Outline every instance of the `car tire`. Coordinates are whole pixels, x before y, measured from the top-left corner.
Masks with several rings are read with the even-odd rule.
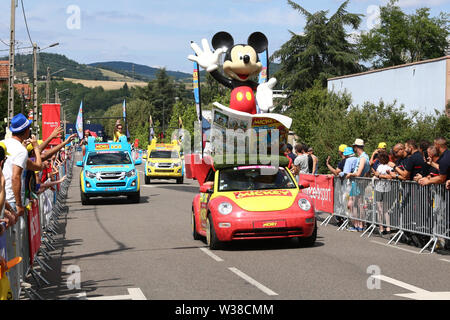
[[[209,215],[207,221],[207,246],[208,244],[210,250],[218,250],[222,248],[223,246],[222,242],[218,240],[214,227],[214,225],[212,221],[211,215]]]
[[[183,184],[184,182],[184,178],[182,177],[181,178],[177,178],[176,180],[178,185],[179,184]]]
[[[200,240],[202,239],[201,235],[197,232],[196,226],[195,217],[194,209],[192,209],[191,222],[192,231],[193,239],[196,240]]]
[[[89,198],[85,193],[81,192],[81,199],[82,205],[88,205],[89,203]]]
[[[298,241],[299,247],[313,247],[315,244],[317,237],[318,230],[317,223],[317,221],[312,235],[310,237],[302,238],[298,238]]]
[[[148,185],[151,183],[151,180],[149,176],[145,176],[145,184]]]
[[[140,192],[137,193],[130,196],[128,196],[128,200],[129,200],[133,203],[139,203],[140,201]]]

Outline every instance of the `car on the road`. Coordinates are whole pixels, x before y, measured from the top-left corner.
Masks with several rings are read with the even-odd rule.
[[[77,161],[77,166],[82,168],[80,175],[80,187],[82,204],[85,205],[89,203],[89,199],[93,197],[111,197],[126,196],[134,203],[139,203],[140,199],[140,180],[138,171],[136,165],[142,164],[142,160],[133,160],[131,152],[131,147],[125,137],[121,137],[119,142],[96,143],[94,138],[89,137],[86,152],[83,161]]]
[[[317,223],[312,200],[300,190],[309,187],[306,183],[299,186],[290,171],[284,167],[249,165],[239,166],[233,165],[216,168],[211,168],[204,181],[200,181],[200,193],[193,199],[191,224],[193,237],[197,240],[205,238],[208,246],[213,250],[222,248],[225,243],[240,240],[290,238],[298,238],[298,244],[305,247],[314,245],[317,237]]]
[[[179,144],[176,140],[170,144],[156,143],[156,140],[153,140],[153,144],[149,145],[146,157],[145,176],[145,184],[150,184],[152,180],[169,179],[175,179],[178,184],[183,184],[184,180],[183,160],[180,151],[181,148]]]

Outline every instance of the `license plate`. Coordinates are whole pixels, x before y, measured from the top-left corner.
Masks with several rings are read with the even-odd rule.
[[[286,226],[286,221],[284,220],[279,220],[277,221],[264,221],[254,222],[254,228],[257,229],[261,229],[280,228],[285,228]]]
[[[118,189],[116,188],[107,188],[104,190],[109,191],[115,191]]]

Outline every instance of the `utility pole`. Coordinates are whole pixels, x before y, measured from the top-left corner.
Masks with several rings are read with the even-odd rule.
[[[11,120],[14,116],[14,70],[15,60],[14,62],[15,54],[15,15],[16,5],[15,0],[11,0],[11,17],[10,40],[10,44],[9,67],[9,79],[8,102],[8,128],[10,125]]]
[[[38,102],[37,71],[37,52],[38,48],[36,43],[34,43],[33,46],[33,114],[34,114],[33,118],[36,135],[39,139],[39,125],[38,121],[39,117],[38,108]]]
[[[55,104],[59,103],[59,99],[58,90],[59,89],[55,88],[55,103],[54,101]]]
[[[49,104],[50,96],[50,67],[47,67],[47,71],[46,84],[46,103]]]

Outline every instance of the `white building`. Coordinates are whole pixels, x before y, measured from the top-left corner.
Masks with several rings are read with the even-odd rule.
[[[353,105],[362,106],[366,101],[377,105],[382,99],[387,105],[397,101],[397,106],[404,105],[406,111],[419,111],[426,114],[434,114],[435,109],[442,112],[446,112],[446,107],[450,100],[450,56],[446,56],[440,58],[413,63],[370,71],[362,73],[328,79],[328,91],[341,92],[346,91],[352,95]]]

